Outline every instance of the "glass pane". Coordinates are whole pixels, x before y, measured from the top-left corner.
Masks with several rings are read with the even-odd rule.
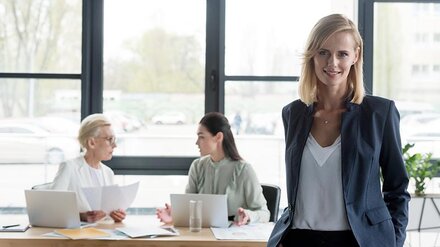
[[[48,80],[26,79],[0,79],[0,177],[0,207],[25,207],[23,190],[30,188],[34,185],[52,181],[58,168],[58,164],[63,160],[75,157],[79,154],[80,149],[76,137],[80,120],[80,108],[81,98],[80,81],[74,80]]]
[[[0,0],[0,52],[1,56],[0,63],[0,72],[50,73],[81,73],[81,56],[82,4],[82,0]]]
[[[247,82],[227,81],[225,89],[225,113],[231,123],[235,136],[238,149],[242,157],[250,163],[255,170],[260,182],[275,184],[285,189],[284,166],[285,168],[284,157],[285,146],[284,139],[284,129],[281,116],[281,111],[284,106],[298,98],[297,90],[298,82]],[[281,208],[287,204],[287,198],[281,197]]]
[[[204,113],[204,85],[206,1],[200,0],[183,1],[179,0],[154,1],[136,0],[122,1],[110,0],[105,3],[104,60],[104,113],[111,117],[120,140],[114,155],[136,155],[193,156],[199,154],[195,145],[197,123]]]
[[[410,151],[424,153],[433,152],[433,158],[440,159],[440,100],[438,96],[440,92],[440,74],[439,69],[440,43],[437,37],[439,32],[438,25],[440,21],[439,9],[440,3],[375,3],[374,33],[374,53],[373,86],[374,94],[394,99],[401,115],[402,146],[408,143],[415,143],[415,147]]]
[[[225,53],[225,75],[257,75],[299,76],[300,70],[300,59],[304,44],[311,29],[318,19],[332,13],[342,13],[353,19],[355,11],[354,0],[332,0],[328,1],[316,0],[302,1],[280,0],[235,0],[226,2],[226,30]]]

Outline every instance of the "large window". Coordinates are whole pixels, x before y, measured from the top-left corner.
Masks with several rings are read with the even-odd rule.
[[[401,127],[402,145],[409,143],[416,145],[409,152],[432,153],[434,159],[440,159],[440,100],[438,96],[440,92],[439,75],[436,70],[440,53],[440,43],[436,41],[440,19],[439,11],[440,1],[408,2],[381,2],[369,1],[367,8],[373,9],[373,15],[368,16],[365,26],[372,28],[372,36],[366,36],[366,58],[367,64],[366,77],[371,78],[373,94],[394,100],[401,116]],[[429,184],[427,193],[438,191],[439,182],[438,178],[433,182]]]
[[[24,189],[30,189],[33,185],[52,180],[59,162],[77,156],[79,152],[79,146],[75,139],[81,115],[81,48],[82,2],[78,0],[25,0],[21,1],[11,0],[0,0],[0,151],[0,208],[7,207],[24,207]]]
[[[173,0],[157,1],[133,0],[127,1],[109,0],[104,3],[104,93],[103,111],[111,118],[118,137],[118,144],[115,155],[129,159],[133,156],[142,157],[134,166],[141,166],[145,169],[152,169],[152,165],[161,168],[148,157],[154,156],[166,160],[166,157],[195,157],[199,155],[197,146],[195,145],[197,124],[204,113],[205,68],[206,16],[206,0]],[[186,176],[168,176],[154,175],[122,175],[117,177],[120,183],[130,183],[136,181],[141,181],[139,193],[133,207],[158,207],[169,201],[169,193],[183,193],[187,180]],[[122,161],[122,169],[130,165]],[[167,161],[167,166],[173,165],[173,161]],[[190,161],[186,161],[186,166],[190,166]]]
[[[197,156],[198,152],[194,144],[197,123],[204,113],[204,81],[206,1],[200,0],[181,1],[177,0],[155,1],[133,0],[127,1],[109,0],[104,3],[104,111],[112,120],[120,138],[116,155],[157,156]]]
[[[80,120],[90,113],[103,112],[111,118],[118,140],[114,158],[108,163],[115,171],[119,185],[141,181],[141,188],[133,206],[139,208],[154,208],[168,201],[168,193],[182,193],[187,181],[186,172],[192,160],[199,155],[195,142],[197,123],[207,110],[224,112],[231,122],[240,154],[253,165],[260,182],[278,184],[285,190],[284,163],[284,141],[281,114],[282,107],[296,99],[303,47],[310,30],[320,17],[333,13],[343,13],[358,23],[365,41],[365,82],[370,93],[394,99],[402,115],[402,135],[404,142],[416,142],[416,149],[431,150],[436,158],[440,157],[440,147],[437,130],[440,107],[437,95],[439,91],[440,65],[435,58],[440,56],[438,23],[440,4],[437,0],[432,3],[397,3],[368,0],[319,0],[299,1],[277,0],[88,0],[0,0],[0,128],[0,207],[24,207],[23,190],[37,184],[52,181],[59,161],[77,155],[80,149],[74,138]],[[281,207],[285,206],[286,199],[283,191]]]
[[[339,11],[356,19],[355,1],[310,1],[303,3],[288,1],[271,1],[177,0],[155,1],[133,0],[61,1],[57,0],[25,1],[1,0],[2,34],[0,80],[3,89],[1,119],[29,118],[50,124],[65,141],[60,148],[48,148],[53,141],[45,134],[27,133],[38,127],[32,121],[32,130],[3,127],[0,140],[10,143],[11,136],[21,141],[16,146],[32,155],[18,156],[21,160],[13,164],[19,150],[0,157],[4,162],[1,167],[5,188],[15,187],[1,193],[3,206],[24,206],[22,190],[35,184],[52,181],[59,161],[77,155],[74,138],[80,119],[93,112],[103,112],[110,117],[119,138],[114,158],[109,163],[117,174],[117,181],[121,185],[141,180],[141,189],[133,207],[157,207],[167,201],[170,192],[183,192],[186,181],[185,174],[193,158],[199,156],[195,144],[197,123],[206,111],[224,111],[233,126],[240,152],[254,167],[261,181],[284,185],[284,147],[280,114],[282,106],[295,99],[302,47],[311,26],[323,15]],[[12,182],[8,174],[19,174],[25,167],[32,179]],[[32,144],[25,135],[42,137],[36,142],[45,144],[45,149]],[[36,163],[34,167],[26,162]]]

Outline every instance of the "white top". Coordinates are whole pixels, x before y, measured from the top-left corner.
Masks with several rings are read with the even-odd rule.
[[[317,230],[326,231],[338,231],[350,229],[347,218],[343,196],[342,185],[341,162],[341,140],[340,135],[331,146],[325,147],[320,146],[310,133],[306,145],[304,149],[301,164],[298,192],[296,200],[294,219],[292,228]]]
[[[74,191],[77,193],[77,197],[78,205],[80,212],[90,211],[91,209],[83,192],[81,188],[88,187],[96,187],[98,183],[102,186],[114,185],[114,174],[112,170],[107,166],[101,163],[99,169],[95,169],[90,167],[86,162],[83,155],[80,156],[64,162],[59,165],[59,168],[57,173],[52,184],[52,189],[57,190],[65,190]],[[90,168],[95,170],[99,171],[91,171]],[[97,176],[94,178],[95,174]]]
[[[94,185],[94,187],[99,187],[104,186],[104,177],[103,170],[101,166],[97,168],[94,168],[90,166],[88,166],[89,171],[91,176],[92,182]]]

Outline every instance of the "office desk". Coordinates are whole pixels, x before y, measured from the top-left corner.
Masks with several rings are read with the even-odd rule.
[[[176,228],[180,231],[180,236],[148,238],[141,238],[117,240],[73,240],[50,237],[43,237],[42,234],[53,232],[53,228],[32,227],[23,233],[12,233],[0,232],[0,247],[14,247],[18,246],[23,247],[59,247],[63,246],[74,247],[82,247],[86,246],[99,247],[147,247],[203,247],[261,247],[266,246],[266,241],[258,240],[217,240],[209,228],[203,228],[201,232],[196,233],[190,232],[188,228],[184,227]],[[158,220],[151,216],[140,216],[128,215],[124,223],[110,224],[99,224],[95,228],[108,229],[112,229],[118,227],[128,226],[153,225],[159,225]]]

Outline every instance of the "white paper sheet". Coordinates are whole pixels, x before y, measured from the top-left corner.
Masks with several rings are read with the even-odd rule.
[[[167,228],[156,226],[158,227],[152,226],[144,226],[142,227],[125,227],[115,229],[123,233],[132,238],[143,237],[147,237],[166,236],[174,236],[179,235],[179,232],[175,229],[171,227]]]
[[[124,234],[119,231],[114,230],[110,229],[99,229],[106,232],[110,235],[105,237],[100,237],[94,238],[92,239],[107,240],[115,240],[128,239],[127,235]],[[67,239],[69,238],[55,232],[50,232],[48,233],[43,234],[40,236],[47,237],[55,237],[60,238]]]
[[[137,182],[132,184],[124,186],[113,185],[109,186],[97,187],[93,187],[83,188],[84,193],[92,210],[102,210],[107,213],[119,209],[127,209],[135,199],[139,186],[139,182]]]
[[[220,240],[268,240],[273,229],[274,225],[273,223],[257,223],[253,224],[239,226],[233,225],[228,228],[211,228],[212,231],[216,238]]]

